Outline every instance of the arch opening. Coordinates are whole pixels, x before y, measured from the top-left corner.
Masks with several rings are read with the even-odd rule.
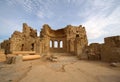
[[[63,41],[60,41],[60,48],[63,48]]]
[[[54,41],[54,48],[58,48],[58,41]]]

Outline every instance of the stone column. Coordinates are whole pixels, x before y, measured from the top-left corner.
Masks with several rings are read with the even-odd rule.
[[[54,48],[54,41],[52,39],[52,48]]]
[[[68,39],[66,42],[66,48],[67,52],[70,52],[70,41]],[[64,49],[64,45],[65,45],[63,42],[63,47]]]
[[[60,41],[58,41],[58,48],[60,48]]]

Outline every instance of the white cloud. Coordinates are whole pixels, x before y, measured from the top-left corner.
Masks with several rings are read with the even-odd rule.
[[[1,19],[1,21],[4,25],[4,27],[1,27],[2,31],[1,30],[0,34],[5,35],[10,35],[11,32],[11,35],[13,31],[14,32],[16,30],[21,31],[22,29],[22,24],[18,24],[18,22],[16,21],[11,20],[7,19]],[[21,27],[20,28],[20,26],[21,26]]]
[[[119,15],[120,11],[120,7],[118,6],[114,8],[114,10],[112,10],[110,9],[114,7],[114,4],[111,2],[109,2],[109,4],[102,3],[100,2],[96,2],[95,4],[97,8],[99,5],[99,3],[101,7],[102,4],[102,7],[99,12],[96,12],[96,14],[88,16],[88,18],[86,22],[85,21],[83,25],[86,27],[86,28],[88,36],[88,39],[96,39],[102,36],[104,37],[109,36],[109,30],[110,32],[109,28],[112,29],[110,28],[114,29],[112,30],[115,31],[114,34],[112,32],[111,34],[115,35],[120,35],[119,32],[120,34],[120,29],[118,33],[117,31],[119,30],[115,30],[114,27],[113,25],[117,25],[118,26],[118,24],[120,25],[119,23],[120,23],[120,13]],[[116,29],[119,29],[120,27],[120,26],[118,28],[117,26]],[[109,26],[111,25],[113,26],[111,27],[111,28]],[[110,11],[111,10],[111,13],[109,13]],[[92,12],[91,14],[93,14]]]
[[[39,18],[44,18],[44,13],[40,11],[36,14]]]
[[[24,16],[21,18],[24,18],[26,23],[26,20],[33,22],[34,19],[36,22],[36,18],[39,18],[42,23],[41,24],[44,22],[45,23],[54,24],[55,28],[56,26],[59,27],[60,25],[64,25],[67,23],[72,23],[75,25],[77,25],[83,22],[83,24],[86,28],[88,34],[88,38],[94,40],[92,39],[97,39],[102,36],[104,38],[103,36],[114,35],[119,34],[120,32],[119,27],[120,29],[120,5],[119,7],[120,1],[118,0],[119,1],[113,0],[60,0],[62,1],[58,0],[6,0],[7,4],[9,4],[9,6],[13,6],[16,7],[15,10],[18,12],[20,12],[16,10],[17,9],[21,8],[20,13],[18,13],[14,14],[15,15],[20,14],[19,16]],[[21,27],[20,27],[22,24],[18,24],[18,23],[22,23],[23,21],[22,22],[18,20],[13,21],[11,18],[9,19],[4,19],[2,24],[6,26],[1,33],[5,34],[7,31],[4,30],[9,29],[10,29],[9,31],[20,30]],[[7,8],[5,4],[4,6]],[[10,15],[11,17],[12,15],[12,14]],[[22,10],[22,15],[21,13]],[[2,20],[1,18],[0,21]],[[39,22],[38,25],[40,24]],[[108,29],[111,28],[113,29]],[[29,14],[31,15],[28,15]],[[34,17],[35,16],[37,17]]]

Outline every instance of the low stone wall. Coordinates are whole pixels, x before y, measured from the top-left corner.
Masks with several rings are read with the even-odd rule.
[[[101,51],[101,55],[102,61],[113,62],[120,62],[120,36],[111,36],[113,37],[108,37],[104,38],[104,43],[105,41],[104,45],[102,45]]]
[[[3,53],[5,53],[3,49],[0,49],[0,62],[2,62],[6,61],[6,55]]]
[[[120,62],[120,48],[118,47],[110,47],[112,46],[103,45],[103,47],[101,49],[101,57],[102,61],[111,62]]]
[[[101,60],[101,46],[102,44],[97,43],[93,43],[91,44],[87,47],[86,52],[87,55],[89,60]]]

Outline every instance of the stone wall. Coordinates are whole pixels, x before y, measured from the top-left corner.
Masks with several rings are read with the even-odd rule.
[[[36,49],[36,45],[38,41],[36,41],[37,35],[37,31],[28,26],[25,22],[23,25],[23,32],[21,32],[15,31],[12,35],[10,40],[11,42],[11,47],[10,45],[11,49],[10,47],[12,53],[13,50],[14,51],[35,51]]]
[[[73,53],[81,58],[82,58],[83,50],[84,50],[87,45],[88,47],[88,42],[86,32],[85,27],[81,26],[83,25],[77,26],[73,26],[69,25],[66,27],[66,31],[67,39],[66,37],[67,41],[67,51]]]
[[[22,32],[16,31],[12,34],[10,39],[2,43],[4,45],[3,48],[3,49],[8,50],[12,53],[14,51],[36,51],[36,53],[40,53],[40,54],[44,53],[55,52],[65,52],[72,53],[78,56],[80,56],[82,54],[83,50],[88,44],[88,42],[86,34],[85,27],[81,26],[83,25],[77,26],[67,25],[66,27],[59,29],[55,30],[51,29],[51,27],[49,25],[45,24],[44,23],[43,27],[40,32],[40,37],[37,36],[37,31],[28,26],[26,23],[23,23],[23,28]],[[58,46],[56,49],[55,45],[55,43],[56,41]],[[52,43],[52,47],[50,47],[50,40]],[[7,47],[6,49],[6,44],[9,45],[9,49]],[[60,46],[62,43],[62,47]],[[9,44],[8,43],[9,41]]]
[[[85,52],[87,55],[89,60],[101,60],[101,48],[102,44],[96,43],[92,43],[86,48]]]
[[[1,44],[1,49],[4,49],[4,53],[6,54],[10,53],[10,40],[4,40]]]
[[[6,59],[5,50],[0,48],[0,62],[6,61]]]
[[[9,40],[5,40],[5,41],[1,43],[1,48],[5,49],[5,52],[8,53],[12,53],[14,51],[36,51],[36,53],[41,53],[39,51],[41,50],[37,48],[39,48],[40,39],[38,39],[37,35],[37,31],[28,26],[26,23],[23,23],[23,31],[22,32],[16,31],[12,34],[10,39]]]
[[[10,41],[10,49],[11,53],[13,51],[21,51],[22,44],[24,43],[24,39],[25,39],[23,36],[22,32],[16,31],[12,34]]]
[[[103,46],[102,44],[101,53],[101,57],[102,61],[113,62],[118,62],[119,61],[120,63],[120,36],[111,36],[113,37],[108,37],[104,38],[104,42],[105,42]]]
[[[87,54],[88,59],[93,60],[101,60],[107,62],[120,62],[120,36],[110,36],[112,37],[108,37],[104,38],[104,43],[103,44],[95,43],[90,44],[85,50],[86,56]]]
[[[0,48],[5,50],[5,54],[11,53],[14,51],[34,51],[39,54],[47,54],[50,52],[54,53],[58,52],[62,53],[64,52],[71,53],[78,56],[80,59],[84,59],[99,60],[111,62],[114,61],[120,61],[120,36],[106,37],[104,40],[104,44],[93,43],[88,46],[88,42],[85,28],[81,25],[77,26],[68,25],[65,27],[60,29],[54,30],[48,25],[47,24],[43,25],[43,27],[40,32],[40,37],[37,36],[37,30],[32,29],[32,28],[25,23],[23,23],[23,28],[22,32],[16,31],[13,33],[9,39],[4,41],[0,44],[1,46]],[[57,49],[55,46],[55,42],[57,42]],[[52,46],[50,48],[50,42],[52,42]],[[62,40],[62,47],[60,47],[61,42]]]
[[[78,55],[82,54],[83,53],[79,52],[81,50],[86,46],[88,45],[88,42],[86,34],[85,27],[82,27],[82,25],[78,26],[67,25],[65,28],[63,28],[55,30],[51,29],[52,28],[48,25],[47,24],[43,25],[43,27],[40,33],[41,34],[40,37],[42,40],[43,42],[43,39],[46,44],[44,45],[45,49],[45,52],[65,52],[72,53]],[[54,47],[54,43],[56,40],[58,44],[58,48],[56,48]],[[61,40],[63,43],[63,48],[60,48],[60,44]],[[50,40],[52,42],[52,46],[50,49]],[[80,42],[76,42],[78,43],[77,46],[75,41],[79,41]],[[79,49],[78,46],[81,46]]]

